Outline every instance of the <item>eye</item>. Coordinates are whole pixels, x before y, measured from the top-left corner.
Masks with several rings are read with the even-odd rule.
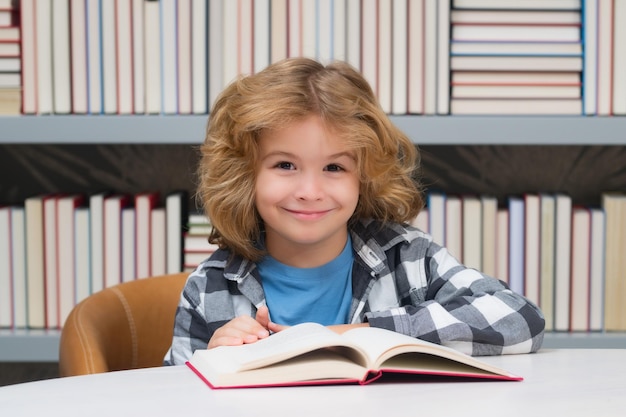
[[[327,171],[332,172],[339,172],[344,171],[344,168],[339,165],[335,164],[330,164],[325,167],[326,172]]]
[[[290,170],[291,170],[295,169],[294,164],[290,162],[283,161],[276,163],[275,167],[279,169]]]

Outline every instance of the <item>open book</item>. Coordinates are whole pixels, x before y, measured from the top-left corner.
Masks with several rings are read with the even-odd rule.
[[[232,388],[350,383],[367,384],[387,374],[397,374],[406,377],[412,375],[427,375],[507,380],[521,380],[522,378],[453,349],[380,328],[363,327],[352,329],[340,335],[321,325],[313,323],[303,323],[286,329],[256,343],[237,346],[222,346],[207,350],[196,350],[187,365],[212,388]]]

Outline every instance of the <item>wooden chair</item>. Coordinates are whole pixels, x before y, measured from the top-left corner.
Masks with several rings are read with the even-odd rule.
[[[69,315],[62,329],[60,344],[59,370],[60,376],[67,376],[98,373],[120,370],[161,366],[164,356],[172,341],[174,317],[181,292],[187,277],[187,272],[141,279],[110,287],[90,296],[75,306]]]

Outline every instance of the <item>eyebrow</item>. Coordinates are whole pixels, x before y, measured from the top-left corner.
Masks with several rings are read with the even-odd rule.
[[[296,155],[289,152],[281,151],[274,151],[262,156],[260,160],[264,160],[270,157],[279,156],[283,156],[289,158],[297,158]],[[344,156],[356,161],[356,156],[351,153],[352,152],[347,151],[343,151],[335,154],[329,155],[328,159],[338,159]]]

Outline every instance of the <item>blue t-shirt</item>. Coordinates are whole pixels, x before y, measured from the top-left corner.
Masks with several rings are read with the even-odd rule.
[[[348,235],[348,241],[340,255],[326,264],[312,268],[299,268],[285,265],[268,255],[257,265],[261,276],[271,320],[276,323],[284,325],[293,325],[304,322],[316,322],[324,325],[345,324],[348,318],[352,296],[352,266],[354,257],[352,251],[351,239]]]

